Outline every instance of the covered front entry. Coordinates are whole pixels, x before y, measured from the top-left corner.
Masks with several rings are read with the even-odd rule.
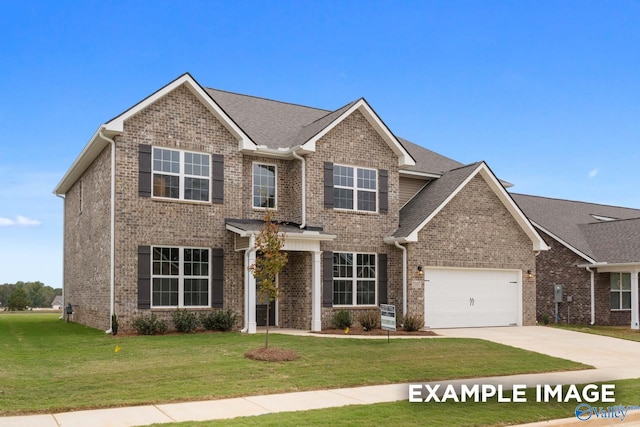
[[[283,301],[274,303],[273,315],[270,324],[281,326],[278,313],[282,313],[285,320],[293,325],[301,325],[300,320],[294,313],[300,314],[299,306],[306,317],[303,328],[317,331],[321,331],[321,260],[320,241],[334,240],[336,236],[325,233],[318,229],[302,229],[294,224],[280,224],[280,230],[285,236],[283,250],[289,252],[289,261],[277,279],[284,295]],[[244,251],[244,323],[243,332],[256,333],[256,327],[266,323],[266,305],[258,299],[256,280],[248,269],[256,260],[255,236],[263,229],[264,222],[257,220],[237,220],[227,219],[226,229],[236,234],[235,241],[236,251]]]
[[[432,328],[479,327],[492,326],[509,326],[522,324],[521,283],[521,270],[470,269],[425,268],[424,279],[425,317],[425,327]]]

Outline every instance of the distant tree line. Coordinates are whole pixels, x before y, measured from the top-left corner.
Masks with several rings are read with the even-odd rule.
[[[25,282],[19,281],[14,284],[5,283],[0,285],[0,310],[24,310],[27,308],[50,308],[54,298],[58,295],[62,295],[62,289],[44,285],[41,281],[31,282]]]

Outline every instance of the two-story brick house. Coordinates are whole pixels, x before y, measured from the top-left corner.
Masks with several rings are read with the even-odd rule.
[[[535,255],[548,247],[484,161],[466,166],[395,136],[363,98],[330,111],[204,88],[187,73],[99,127],[54,191],[64,197],[64,302],[73,304],[75,321],[108,330],[112,314],[118,315],[121,330],[130,330],[133,317],[151,312],[167,319],[176,308],[204,311],[227,307],[241,315],[243,331],[252,332],[265,321],[265,305],[256,298],[256,282],[247,267],[255,261],[254,235],[261,229],[264,210],[272,210],[283,231],[289,262],[278,278],[283,298],[274,304],[272,324],[293,328],[319,330],[329,325],[332,314],[339,309],[358,311],[374,309],[381,303],[395,304],[398,312],[424,316],[427,327],[533,324],[535,320]]]

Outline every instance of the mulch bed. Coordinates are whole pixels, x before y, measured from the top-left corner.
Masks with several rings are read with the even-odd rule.
[[[344,335],[354,335],[377,336],[388,336],[388,331],[380,329],[365,330],[360,326],[353,326],[348,329],[348,333],[341,329],[325,329],[316,333],[321,334]],[[398,327],[395,331],[390,331],[389,336],[437,336],[437,334],[432,331],[418,330],[420,331],[405,331],[402,327]]]
[[[291,361],[298,359],[300,356],[297,352],[287,349],[271,347],[267,348],[262,347],[250,350],[245,353],[245,357],[253,360],[274,362]]]

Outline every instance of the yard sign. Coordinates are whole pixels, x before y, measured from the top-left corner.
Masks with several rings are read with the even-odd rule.
[[[396,331],[396,320],[395,305],[387,304],[380,304],[381,316],[381,329],[389,331]]]

